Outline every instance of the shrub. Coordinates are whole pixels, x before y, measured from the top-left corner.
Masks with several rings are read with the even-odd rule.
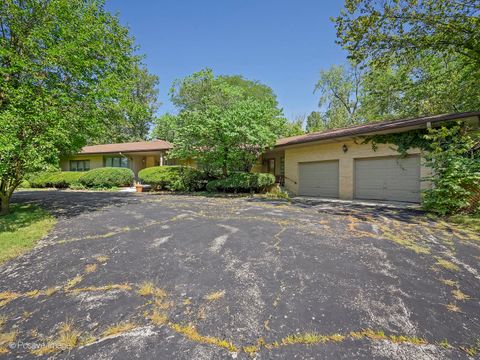
[[[145,184],[151,185],[154,190],[187,191],[196,191],[204,189],[207,181],[204,174],[200,171],[194,168],[186,166],[158,166],[154,167],[151,167],[141,170],[138,175],[140,181]]]
[[[225,192],[263,192],[275,183],[275,178],[272,174],[264,173],[235,173],[230,175],[226,178],[209,181],[206,188],[210,192],[222,191]]]
[[[121,168],[105,167],[91,170],[85,173],[80,179],[80,183],[85,186],[91,188],[109,188],[116,187],[129,186],[133,183],[134,177],[133,171],[127,168]]]
[[[69,188],[73,184],[78,183],[85,173],[81,172],[57,171],[55,172],[43,172],[31,175],[28,180],[31,187],[34,188],[62,188],[60,189]]]
[[[19,188],[28,189],[26,188],[31,188],[30,182],[26,179],[25,179],[20,183]]]
[[[463,212],[475,212],[479,210],[475,194],[480,188],[480,154],[470,151],[478,141],[478,136],[463,125],[458,124],[448,128],[444,127],[436,129],[430,129],[426,138],[431,141],[431,150],[425,154],[427,164],[432,170],[433,175],[425,180],[432,181],[433,187],[425,191],[423,205],[425,209],[443,215],[453,214]]]

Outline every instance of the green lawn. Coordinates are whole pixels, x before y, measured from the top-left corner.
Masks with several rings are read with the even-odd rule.
[[[477,232],[480,233],[480,214],[475,214],[477,215],[455,215],[448,218],[449,221],[455,223],[455,224],[459,224],[466,228]]]
[[[56,221],[50,214],[36,206],[31,204],[21,205],[15,204],[11,206],[11,214],[0,217],[0,263],[4,262],[9,259],[13,258],[31,249],[36,243],[40,239],[50,231]]]

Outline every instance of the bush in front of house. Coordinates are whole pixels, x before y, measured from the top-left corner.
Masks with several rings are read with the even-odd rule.
[[[44,172],[33,174],[28,177],[28,183],[30,187],[35,188],[56,188],[63,189],[68,188],[74,184],[78,184],[80,180],[84,175],[85,173],[80,172],[58,171],[50,171],[48,172]]]
[[[234,173],[223,179],[220,179],[209,181],[206,187],[207,191],[212,192],[232,192],[236,193],[257,192],[264,192],[275,183],[275,176],[268,173],[249,173],[244,172],[240,173]]]
[[[432,175],[426,179],[434,185],[430,188],[424,191],[423,205],[424,209],[443,215],[449,215],[461,213],[480,213],[480,203],[478,194],[480,193],[480,152],[473,150],[480,139],[480,133],[474,132],[465,124],[455,124],[448,127],[430,129],[425,137],[430,141],[430,151],[426,152],[425,157],[427,161],[425,165],[432,169]]]
[[[88,188],[110,188],[128,186],[132,185],[134,180],[134,174],[131,169],[125,168],[104,167],[100,168],[93,169],[83,174],[83,175],[79,180],[80,184],[81,184]]]
[[[188,191],[196,191],[204,189],[207,182],[204,174],[200,171],[194,168],[186,166],[157,166],[144,169],[139,172],[138,177],[141,183],[151,185],[153,190]]]

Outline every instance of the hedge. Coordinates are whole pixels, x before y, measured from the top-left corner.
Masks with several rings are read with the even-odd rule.
[[[212,192],[216,192],[220,191],[225,192],[264,192],[275,183],[275,176],[268,173],[234,173],[226,178],[209,181],[206,187],[207,191]]]
[[[207,182],[204,174],[200,171],[194,168],[186,166],[157,166],[144,169],[139,172],[138,177],[141,183],[151,185],[153,190],[187,191],[196,191],[204,189]]]
[[[53,172],[43,172],[31,175],[28,179],[29,185],[33,188],[60,188],[62,189],[70,187],[73,184],[78,183],[85,173],[80,172],[58,171]]]
[[[93,169],[85,173],[80,179],[80,183],[85,186],[91,188],[107,188],[127,186],[132,186],[134,179],[134,174],[132,170],[127,168],[104,167],[100,168]]]

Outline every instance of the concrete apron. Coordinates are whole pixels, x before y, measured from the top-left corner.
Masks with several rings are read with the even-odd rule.
[[[296,203],[300,203],[317,206],[322,205],[328,206],[337,205],[375,207],[381,208],[400,209],[421,210],[421,205],[416,203],[411,203],[392,201],[385,201],[363,200],[345,200],[328,198],[314,197],[301,196],[291,197],[292,202]]]

